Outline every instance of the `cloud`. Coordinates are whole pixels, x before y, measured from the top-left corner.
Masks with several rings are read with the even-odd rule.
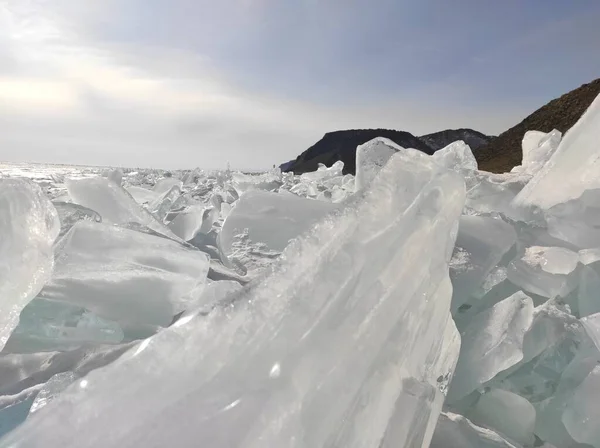
[[[515,3],[491,12],[474,0],[424,2],[313,0],[287,2],[272,0],[234,0],[217,2],[205,0],[114,0],[92,1],[67,0],[10,0],[0,5],[0,159],[12,160],[166,167],[224,167],[229,160],[235,168],[263,168],[293,158],[327,131],[347,128],[390,127],[420,134],[453,127],[472,127],[489,133],[503,130],[531,109],[531,103],[495,93],[487,66],[500,71],[503,65],[524,57],[509,39],[500,39],[501,33],[511,34],[513,26],[527,27],[537,17],[532,10],[524,17],[511,17],[519,9]],[[537,51],[544,49],[542,38],[526,37],[544,33],[537,28],[515,34],[515,42],[526,42]],[[513,20],[507,29],[480,19],[487,12]],[[524,62],[516,72],[522,73],[533,66]],[[558,45],[564,53],[577,43]]]

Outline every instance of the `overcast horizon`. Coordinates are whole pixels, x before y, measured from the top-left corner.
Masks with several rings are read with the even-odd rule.
[[[261,169],[293,159],[329,131],[356,128],[391,128],[420,135],[450,128],[468,127],[489,134],[501,133],[552,99],[600,76],[600,60],[597,56],[597,44],[600,40],[600,3],[590,0],[545,2],[541,0],[500,2],[427,0],[420,1],[364,0],[237,0],[214,2],[203,0],[0,0],[0,161],[176,168],[225,168],[228,162],[235,168]]]

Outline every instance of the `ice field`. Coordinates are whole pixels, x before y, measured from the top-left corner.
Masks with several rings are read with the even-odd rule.
[[[29,448],[143,447],[270,448],[472,448],[513,447],[600,448],[600,96],[568,133],[529,131],[523,138],[523,163],[505,175],[479,171],[471,149],[459,140],[430,156],[379,137],[357,148],[357,176],[343,175],[341,162],[300,176],[273,170],[261,173],[144,170],[14,164],[0,165],[0,447]]]

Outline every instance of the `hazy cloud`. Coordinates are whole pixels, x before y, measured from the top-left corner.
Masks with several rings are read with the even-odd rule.
[[[346,0],[233,0],[216,2],[205,0],[11,0],[0,4],[0,159],[12,160],[176,167],[192,166],[224,167],[228,160],[235,167],[261,168],[290,159],[329,130],[358,127],[391,127],[419,134],[447,128],[468,126],[489,133],[501,131],[550,98],[600,74],[595,45],[600,39],[600,8],[594,1],[564,2],[483,2],[472,0],[448,1]]]

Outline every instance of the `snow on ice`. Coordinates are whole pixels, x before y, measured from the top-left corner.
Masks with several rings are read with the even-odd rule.
[[[298,176],[274,170],[262,173],[109,169],[17,165],[0,167],[0,435],[0,447],[271,447],[600,448],[600,232],[600,97],[568,133],[528,131],[522,138],[523,162],[509,173],[493,174],[479,170],[470,147],[457,141],[429,156],[380,137],[357,148],[357,176],[344,175],[342,162]]]

